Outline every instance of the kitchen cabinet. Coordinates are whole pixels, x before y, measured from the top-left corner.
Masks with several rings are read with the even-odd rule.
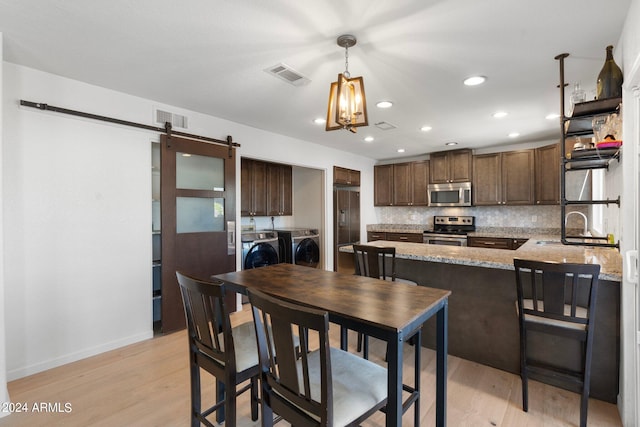
[[[430,162],[429,183],[434,184],[438,183],[469,182],[472,178],[472,171],[473,167],[472,160],[472,151],[467,149],[430,153]]]
[[[427,192],[427,188],[429,176],[429,161],[425,160],[421,161],[393,164],[393,183],[392,187],[393,193],[393,206],[426,206],[428,203]]]
[[[243,158],[241,158],[241,216],[273,216],[292,215],[292,166]]]
[[[522,150],[479,155],[473,156],[473,202],[475,206],[486,205],[534,205],[534,150]]]
[[[367,231],[367,240],[368,242],[380,240],[406,242],[423,243],[423,233],[399,232],[377,232]]]
[[[333,166],[334,176],[334,184],[339,185],[356,186],[360,186],[360,171],[356,170],[349,169],[337,166]]]
[[[387,240],[387,233],[385,232],[374,232],[368,231],[367,234],[367,240],[368,242],[380,240]]]
[[[429,171],[429,160],[374,166],[374,206],[427,206],[428,202],[427,194],[427,190]]]
[[[266,162],[243,158],[241,160],[241,216],[267,216],[266,184],[267,165]]]
[[[292,215],[292,166],[273,163],[267,163],[267,216],[283,216]]]
[[[560,193],[561,155],[560,144],[553,144],[542,147],[535,148],[535,195],[536,205],[560,204]]]
[[[380,165],[374,166],[374,206],[392,206],[393,202],[393,193],[392,189],[393,183],[393,166],[391,163],[386,165]]]
[[[467,237],[467,247],[478,247],[494,249],[502,249],[513,250],[517,249],[525,243],[529,239],[507,238],[490,237],[472,236]]]

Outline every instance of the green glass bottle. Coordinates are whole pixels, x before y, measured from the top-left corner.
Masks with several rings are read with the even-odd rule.
[[[623,78],[622,71],[614,61],[612,52],[613,46],[606,46],[606,59],[603,67],[598,76],[597,85],[596,99],[600,100],[601,99],[621,97],[622,95],[622,88]]]

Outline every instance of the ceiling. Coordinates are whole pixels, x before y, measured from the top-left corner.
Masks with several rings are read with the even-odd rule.
[[[175,106],[216,116],[268,131],[378,159],[409,157],[449,149],[445,142],[458,142],[457,148],[477,148],[559,138],[559,122],[544,117],[559,110],[559,68],[554,56],[567,51],[566,78],[568,83],[580,82],[591,99],[605,55],[605,46],[618,43],[630,0],[545,0],[525,1],[503,0],[378,0],[322,1],[120,0],[100,1],[72,0],[0,0],[0,30],[4,37],[4,60]],[[358,128],[357,134],[342,130],[326,132],[323,125],[313,124],[313,119],[326,116],[329,85],[345,67],[344,49],[335,44],[340,34],[354,34],[359,42],[349,50],[349,70],[352,76],[364,76],[370,126]],[[293,86],[263,71],[282,62],[311,80],[307,85]],[[462,79],[475,74],[487,76],[486,84],[473,87],[463,86]],[[375,108],[380,99],[394,102],[391,109]],[[386,121],[396,128],[383,131],[373,124]],[[502,120],[491,117],[498,109],[509,113]],[[424,124],[433,127],[428,133],[420,130]],[[507,137],[512,131],[521,134],[516,138]],[[373,136],[374,142],[364,142],[365,136]],[[51,102],[46,99],[32,99],[36,102]],[[74,105],[58,105],[72,110]]]

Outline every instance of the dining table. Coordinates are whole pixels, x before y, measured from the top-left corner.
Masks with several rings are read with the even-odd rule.
[[[386,409],[386,426],[401,426],[403,414],[411,404],[415,405],[414,425],[419,425],[421,328],[429,318],[436,315],[436,426],[442,427],[446,425],[448,302],[450,291],[383,280],[356,275],[341,273],[287,263],[282,263],[263,267],[215,275],[213,278],[224,282],[228,289],[245,295],[248,289],[256,289],[286,301],[328,312],[330,321],[341,326],[341,349],[347,350],[346,330],[349,329],[387,341],[388,397]],[[411,337],[415,348],[415,371],[413,387],[403,384],[403,361],[404,343]],[[403,390],[409,393],[409,397],[403,401]]]

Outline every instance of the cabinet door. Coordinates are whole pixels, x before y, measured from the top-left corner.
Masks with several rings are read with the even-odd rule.
[[[560,196],[561,152],[559,143],[547,146],[541,147],[535,149],[535,192],[536,204],[559,204]]]
[[[383,232],[374,232],[368,231],[367,234],[367,242],[370,242],[380,240],[387,240],[387,233]]]
[[[266,187],[267,169],[267,163],[248,159],[241,159],[241,216],[267,216],[267,211]]]
[[[393,165],[393,206],[410,206],[412,203],[412,195],[413,189],[411,175],[412,170],[411,167],[411,163],[397,163]]]
[[[512,249],[511,239],[509,238],[478,237],[469,237],[466,244],[470,247],[479,247],[493,249]]]
[[[430,163],[428,160],[411,162],[412,190],[412,206],[428,206],[428,199],[427,188],[429,180],[429,173]]]
[[[506,152],[502,152],[502,204],[513,205],[533,205],[535,200],[534,197],[535,184],[534,175],[534,150],[523,150]]]
[[[450,174],[449,178],[450,182],[468,182],[472,180],[472,154],[470,150],[458,150],[449,152],[449,170]]]
[[[438,183],[445,183],[449,182],[449,164],[447,154],[446,152],[439,152],[435,153],[430,153],[430,161],[429,182],[433,184]]]
[[[501,157],[499,152],[493,154],[477,155],[473,157],[473,183],[472,187],[473,195],[473,204],[478,206],[483,205],[498,205],[502,203],[501,194]]]
[[[285,165],[267,163],[267,216],[280,216],[292,214],[292,167]]]
[[[386,240],[393,241],[404,242],[423,243],[423,234],[419,233],[395,233],[388,232],[386,235]]]
[[[392,206],[393,204],[392,196],[393,176],[393,165],[389,164],[390,165],[384,165],[374,166],[374,206]]]

